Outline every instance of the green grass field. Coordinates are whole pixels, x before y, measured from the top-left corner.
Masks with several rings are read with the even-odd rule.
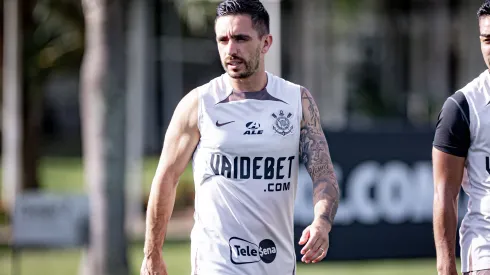
[[[383,261],[362,261],[340,262],[325,262],[307,265],[302,263],[298,263],[298,275],[397,275],[430,275],[435,274],[435,260],[387,260]],[[15,275],[66,275],[77,274],[79,266],[80,256],[80,251],[76,250],[67,250],[47,251],[26,251],[21,253],[20,260],[20,273]],[[164,247],[164,255],[170,275],[186,275],[190,274],[190,256],[188,243],[167,243]],[[129,258],[132,275],[138,275],[142,257],[143,244],[136,244],[131,246]],[[5,249],[0,250],[0,275],[11,275],[11,260],[9,251]]]
[[[74,192],[78,193],[85,192],[85,186],[82,162],[81,158],[43,158],[40,164],[40,179],[43,189],[52,192]],[[143,165],[143,185],[145,193],[149,192],[150,187],[158,162],[158,158],[146,158]],[[181,183],[192,183],[191,167],[189,166],[181,178]]]
[[[85,193],[87,188],[85,182],[83,167],[81,158],[62,158],[44,157],[39,164],[39,171],[40,184],[43,191],[54,193]],[[185,200],[190,196],[181,196],[181,194],[188,194],[194,190],[193,182],[192,169],[189,164],[180,179],[177,191],[176,211],[189,204]],[[148,194],[150,190],[152,180],[154,176],[158,162],[158,157],[152,157],[144,159],[142,180],[143,186],[143,194]],[[0,166],[0,195],[1,193],[2,179],[1,175],[2,173]],[[148,199],[145,196],[144,200]],[[2,223],[0,218],[0,224]]]
[[[383,275],[427,275],[436,274],[434,258],[427,260],[405,260],[330,262],[309,265],[298,263],[298,275]],[[51,251],[39,250],[37,251],[26,251],[21,254],[20,261],[20,274],[14,275],[65,275],[78,274],[80,255],[80,250],[55,250]],[[40,166],[41,188],[49,192],[85,193],[83,171],[80,159],[74,158],[64,159],[52,158],[44,158]],[[185,275],[190,274],[190,262],[189,243],[174,243],[168,242],[164,247],[164,255],[171,275]],[[138,274],[141,262],[143,245],[138,243],[130,246],[129,258],[132,274]],[[157,164],[157,158],[145,159],[144,170],[144,191],[148,193]],[[6,248],[0,248],[0,275],[10,275],[11,268],[10,264],[11,258],[10,251]],[[181,178],[180,189],[192,187],[192,176],[190,166]]]

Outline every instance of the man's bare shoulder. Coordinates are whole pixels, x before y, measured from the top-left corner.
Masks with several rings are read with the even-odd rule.
[[[186,103],[192,104],[196,104],[198,100],[199,96],[199,92],[200,92],[199,88],[195,88],[191,90],[182,98],[186,101]]]
[[[196,87],[186,94],[181,100],[180,104],[185,105],[187,111],[197,111],[200,100],[206,97],[214,97],[212,91],[220,88],[219,86],[223,85],[223,74],[212,79],[207,82]]]
[[[198,105],[199,91],[197,88],[195,88],[183,96],[178,105],[176,109],[176,110],[187,111],[185,112],[191,111],[197,108]]]
[[[183,96],[176,107],[175,111],[175,115],[180,115],[196,117],[197,113],[198,113],[199,101],[213,90],[213,86],[218,85],[219,81],[223,76],[219,76],[214,78],[203,84],[196,87]]]
[[[181,127],[190,128],[197,128],[198,124],[198,115],[199,93],[199,89],[195,88],[182,97],[176,107],[173,115],[172,120],[178,121]]]

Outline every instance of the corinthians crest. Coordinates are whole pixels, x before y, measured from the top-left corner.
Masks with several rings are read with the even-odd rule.
[[[272,115],[276,120],[273,126],[273,128],[277,133],[282,135],[284,136],[292,132],[293,126],[289,119],[292,115],[290,112],[286,116],[282,110],[280,110],[278,115],[277,116],[274,112]]]

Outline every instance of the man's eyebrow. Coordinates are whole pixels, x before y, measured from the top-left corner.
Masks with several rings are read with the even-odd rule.
[[[247,38],[251,37],[250,35],[246,34],[235,34],[237,35],[232,35],[232,38]]]
[[[232,35],[231,38],[234,39],[246,39],[251,38],[251,36],[247,34],[235,34],[237,35]],[[227,35],[220,35],[219,34],[218,39],[223,39],[227,37]]]
[[[488,34],[482,33],[484,34],[480,34],[480,37],[490,38],[490,34]]]

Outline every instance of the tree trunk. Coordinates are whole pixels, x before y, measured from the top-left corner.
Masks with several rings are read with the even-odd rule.
[[[24,174],[22,181],[22,190],[26,190],[39,189],[40,186],[38,169],[38,165],[40,157],[40,145],[42,130],[42,113],[43,100],[42,95],[41,86],[36,87],[34,81],[24,81],[22,98],[23,102],[22,111],[22,163]]]
[[[23,56],[22,61],[23,65],[22,84],[22,118],[21,122],[22,148],[22,166],[23,176],[21,186],[21,190],[32,189],[39,189],[40,185],[38,170],[38,164],[40,157],[39,150],[42,131],[42,125],[43,87],[41,78],[38,74],[38,64],[33,61],[37,51],[32,42],[36,26],[33,16],[33,12],[37,1],[28,0],[23,2],[21,6],[22,12],[22,34],[26,43],[23,44]]]
[[[4,40],[5,41],[2,61],[4,62],[2,69],[3,74],[2,81],[3,86],[2,91],[2,166],[3,170],[2,177],[3,182],[1,195],[3,206],[12,211],[15,203],[15,198],[19,190],[19,186],[23,176],[21,155],[22,156],[21,142],[22,136],[21,123],[21,97],[22,83],[21,79],[22,65],[21,58],[22,52],[20,49],[23,44],[20,25],[22,24],[19,18],[21,13],[20,8],[20,4],[14,0],[6,0],[4,4]]]
[[[124,14],[126,7],[123,0],[82,0],[86,27],[86,48],[81,70],[81,102],[83,147],[85,172],[90,201],[90,231],[89,238],[90,242],[84,270],[85,274],[112,275],[128,275],[127,246],[124,223],[125,211],[125,110],[126,104],[125,77],[125,53]]]

